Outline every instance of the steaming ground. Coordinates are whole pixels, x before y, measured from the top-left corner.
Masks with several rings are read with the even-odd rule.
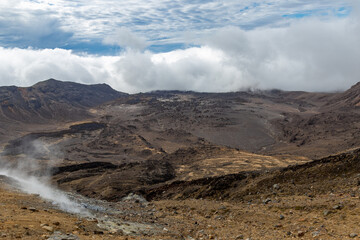
[[[36,176],[30,176],[25,173],[15,169],[0,169],[0,175],[5,176],[14,180],[14,187],[15,187],[24,192],[30,194],[37,194],[42,198],[53,203],[57,207],[64,211],[71,213],[78,214],[82,216],[90,216],[90,213],[83,207],[79,204],[73,201],[63,192],[57,189],[53,186],[51,186],[44,182],[39,178],[34,177]]]
[[[49,170],[56,162],[56,160],[50,158],[45,165],[41,167],[38,160],[34,157],[46,154],[56,156],[60,153],[57,149],[51,148],[46,144],[40,141],[35,141],[31,143],[32,147],[32,150],[29,157],[23,158],[16,158],[15,161],[8,161],[5,159],[0,158],[0,174],[13,180],[13,186],[25,193],[38,195],[42,198],[50,202],[55,206],[62,210],[70,213],[79,214],[80,216],[89,217],[90,213],[81,205],[71,200],[66,194],[50,184],[50,174]],[[39,171],[41,168],[42,177],[35,176],[35,172]]]
[[[161,233],[162,228],[157,225],[147,223],[142,220],[137,219],[133,221],[128,221],[132,219],[126,219],[127,215],[134,216],[143,216],[147,217],[154,212],[143,197],[135,195],[131,195],[115,205],[111,203],[99,200],[87,198],[74,193],[65,193],[49,183],[49,174],[42,177],[38,177],[33,174],[29,174],[29,172],[34,173],[35,166],[39,167],[32,158],[28,159],[29,165],[28,170],[23,166],[27,164],[8,166],[12,165],[2,159],[0,170],[0,193],[4,185],[1,177],[6,177],[7,181],[12,187],[28,195],[26,198],[40,198],[46,201],[41,204],[54,209],[58,209],[67,213],[81,221],[77,221],[76,224],[83,223],[82,230],[85,230],[85,221],[89,224],[86,228],[89,228],[91,233],[85,232],[85,236],[92,236],[92,239],[99,239],[93,235],[98,235],[102,236],[104,231],[108,231],[112,234],[121,235],[152,235]],[[50,232],[54,232],[53,236],[61,238],[60,232],[55,232],[53,227],[43,223],[41,226],[50,227],[44,229]],[[28,239],[23,236],[32,236],[28,231],[15,236],[15,238]],[[31,207],[32,211],[37,212],[41,212],[41,210]],[[30,215],[30,221],[35,221],[36,217]],[[22,206],[21,209],[28,209],[29,206]],[[0,229],[0,236],[7,237],[1,233],[1,226]],[[7,215],[0,211],[0,216]],[[148,207],[144,213],[143,207]],[[44,209],[46,213],[52,210]],[[59,228],[58,221],[54,223]],[[0,199],[0,206],[4,205]],[[138,202],[142,206],[135,206]],[[140,209],[140,213],[135,209]],[[26,230],[30,227],[24,227]],[[111,238],[115,240],[120,238]],[[61,236],[69,236],[69,234]],[[14,199],[19,199],[19,196]]]

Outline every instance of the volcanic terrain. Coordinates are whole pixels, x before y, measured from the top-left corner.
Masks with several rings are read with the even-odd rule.
[[[115,91],[108,84],[86,85],[49,79],[28,88],[0,87],[0,143],[2,148],[0,169],[16,169],[38,179],[44,179],[61,189],[82,206],[97,206],[89,217],[64,212],[41,199],[41,194],[28,197],[17,190],[16,180],[9,175],[2,178],[0,203],[3,207],[0,213],[0,237],[11,239],[19,237],[25,239],[54,239],[59,232],[71,234],[68,239],[166,239],[284,239],[289,238],[318,239],[344,239],[360,235],[358,226],[360,186],[360,126],[359,83],[345,92],[331,93],[288,92],[277,90],[222,93],[205,93],[174,91],[159,91],[129,95]]]

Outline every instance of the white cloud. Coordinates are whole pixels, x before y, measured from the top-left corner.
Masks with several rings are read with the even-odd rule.
[[[251,79],[252,83],[261,88],[278,88],[290,90],[307,90],[326,91],[346,88],[355,82],[359,81],[358,76],[360,72],[356,66],[360,59],[360,34],[358,30],[359,23],[350,19],[334,19],[330,21],[324,21],[314,18],[293,22],[290,26],[281,28],[265,28],[248,31],[244,31],[237,28],[229,28],[223,29],[213,36],[207,38],[202,41],[211,47],[223,50],[228,58],[226,63],[233,66],[247,74],[247,79]]]
[[[0,48],[0,85],[14,85],[28,86],[40,80],[51,78],[87,83],[95,83],[104,82],[109,84],[120,91],[135,92],[162,89],[171,89],[205,91],[235,91],[244,88],[260,88],[264,89],[275,88],[290,90],[327,91],[344,89],[359,81],[360,71],[358,64],[360,60],[360,43],[359,19],[356,15],[346,18],[307,18],[300,20],[293,20],[289,25],[276,28],[264,27],[246,31],[236,27],[226,27],[207,35],[202,34],[197,43],[202,46],[162,53],[141,52],[129,49],[118,56],[77,55],[68,50],[58,49],[45,49],[41,50],[10,48]]]
[[[134,50],[143,50],[147,45],[146,41],[144,38],[140,37],[137,36],[128,29],[126,28],[121,28],[117,30],[116,29],[115,33],[108,36],[104,38],[103,43],[113,45],[117,45],[126,48]]]

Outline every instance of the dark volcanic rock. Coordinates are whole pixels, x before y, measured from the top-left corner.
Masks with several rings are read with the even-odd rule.
[[[31,133],[17,139],[12,140],[4,147],[4,151],[0,155],[14,155],[23,154],[32,155],[35,157],[40,154],[40,155],[44,152],[40,149],[43,147],[43,144],[37,144],[42,142],[41,141],[37,142],[38,139],[46,137],[47,138],[59,138],[63,137],[68,134],[82,133],[102,129],[106,127],[106,124],[94,122],[85,123],[72,125],[69,129],[59,131],[51,132],[47,132]]]
[[[200,198],[236,200],[259,200],[259,195],[268,196],[273,193],[272,185],[281,183],[282,195],[306,194],[310,190],[317,193],[322,194],[326,193],[330,191],[351,192],[356,185],[356,180],[360,171],[360,149],[355,150],[317,160],[300,165],[296,165],[270,172],[245,172],[237,174],[228,175],[211,178],[206,178],[189,181],[177,181],[163,186],[150,189],[144,194],[149,199],[159,199],[168,198],[173,199]],[[343,205],[339,204],[334,206],[334,209],[342,209]],[[263,202],[268,204],[272,200],[268,198]],[[330,213],[324,211],[324,216]],[[296,184],[291,183],[293,180]]]

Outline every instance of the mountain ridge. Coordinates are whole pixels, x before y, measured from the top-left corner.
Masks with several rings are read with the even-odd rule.
[[[31,122],[46,121],[56,119],[66,120],[69,119],[74,120],[81,119],[85,116],[89,116],[87,109],[118,98],[127,94],[116,91],[106,84],[86,85],[78,83],[60,81],[53,79],[49,79],[35,84],[30,87],[18,87],[14,86],[0,87],[0,118],[24,122]]]

